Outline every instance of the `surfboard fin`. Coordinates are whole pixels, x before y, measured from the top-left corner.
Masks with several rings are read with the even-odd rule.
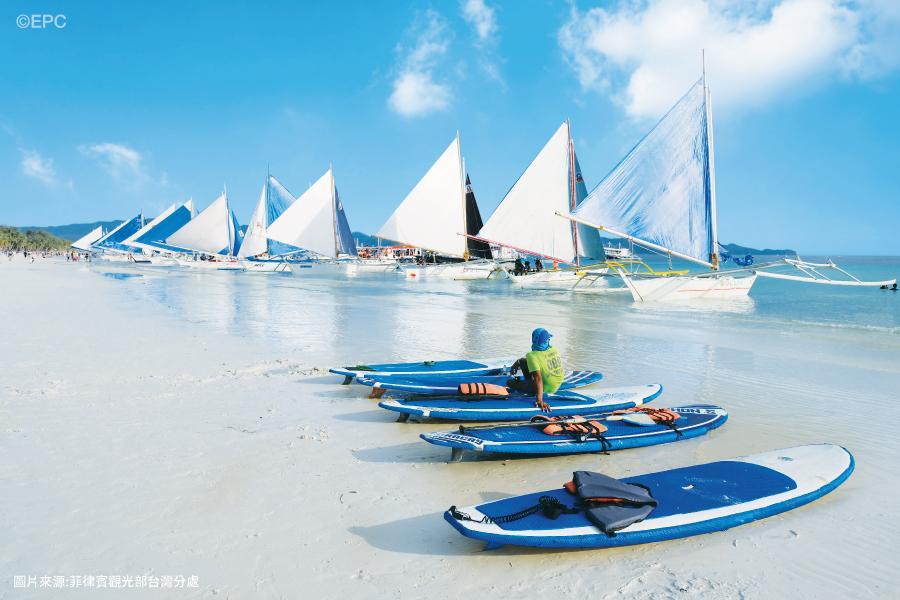
[[[450,462],[456,463],[457,462],[461,462],[463,455],[463,448],[451,448],[451,457]]]
[[[409,421],[410,415],[409,413],[400,413],[397,418],[397,422],[401,423],[405,423]]]

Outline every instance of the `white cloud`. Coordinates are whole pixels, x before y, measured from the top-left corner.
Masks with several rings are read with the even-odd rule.
[[[389,106],[396,112],[405,117],[419,117],[445,110],[449,107],[453,97],[452,90],[448,84],[435,80],[435,70],[439,62],[447,53],[452,38],[452,34],[440,14],[430,10],[417,18],[410,31],[418,32],[411,47],[398,46],[398,53],[402,56],[393,85],[393,91],[388,100]]]
[[[55,186],[58,182],[53,159],[44,157],[34,150],[30,150],[20,149],[21,157],[21,170],[24,175],[36,179],[49,186]]]
[[[573,7],[571,17],[557,33],[565,57],[585,89],[610,91],[632,117],[658,116],[672,104],[700,74],[700,53],[705,48],[708,78],[718,106],[739,107],[765,104],[781,94],[802,92],[836,76],[863,75],[876,65],[882,70],[892,61],[900,60],[886,45],[896,45],[900,13],[894,0],[870,0],[850,5],[838,0],[762,0],[734,5],[717,0],[653,0],[625,3],[614,9],[593,8],[582,13]],[[872,18],[878,12],[888,18]]]
[[[497,54],[497,47],[499,38],[498,34],[499,28],[495,16],[495,9],[487,5],[484,0],[462,0],[462,11],[463,17],[472,27],[476,38],[475,49],[478,56],[477,61],[484,74],[490,79],[498,83],[505,89],[506,85],[500,67],[502,60]]]
[[[486,4],[483,0],[464,0],[462,5],[463,15],[466,21],[474,28],[478,38],[482,42],[488,41],[496,33],[498,28],[496,22],[494,9]]]
[[[136,150],[125,145],[107,142],[89,145],[81,145],[77,148],[83,155],[93,158],[117,181],[131,188],[139,187],[151,179],[145,168],[143,156]]]

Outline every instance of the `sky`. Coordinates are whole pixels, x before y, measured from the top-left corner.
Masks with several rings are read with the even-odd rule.
[[[135,2],[7,0],[0,7],[0,51],[5,69],[0,81],[0,224],[51,225],[128,218],[143,209],[148,216],[191,196],[200,209],[217,198],[224,186],[241,223],[247,223],[268,169],[297,196],[331,165],[353,230],[375,232],[459,130],[467,169],[484,216],[488,215],[562,121],[568,117],[588,189],[593,188],[700,75],[702,49],[713,102],[719,239],[756,247],[794,248],[802,253],[900,255],[900,6],[895,0],[652,0],[600,1],[500,0],[293,2]],[[33,14],[63,15],[43,28],[31,27]]]

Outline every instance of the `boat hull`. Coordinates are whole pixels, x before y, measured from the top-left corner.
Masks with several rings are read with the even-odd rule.
[[[498,263],[493,261],[465,261],[467,262],[426,265],[415,265],[405,266],[400,269],[407,278],[413,279],[418,278],[430,278],[460,280],[485,280],[498,275],[505,269]]]
[[[729,275],[702,277],[675,276],[669,277],[638,277],[626,276],[625,280],[635,302],[675,302],[688,300],[711,299],[737,299],[746,298],[758,276],[755,274],[744,277],[734,277]]]
[[[610,283],[607,276],[609,269],[604,267],[595,269],[575,270],[542,271],[515,276],[511,274],[510,279],[511,284],[519,288],[541,290],[565,290],[592,293],[603,293],[609,291]]]

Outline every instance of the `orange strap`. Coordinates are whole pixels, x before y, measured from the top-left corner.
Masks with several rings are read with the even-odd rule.
[[[494,384],[475,382],[477,383],[463,383],[458,386],[459,395],[497,396],[504,397],[509,396],[509,391],[506,387]]]

